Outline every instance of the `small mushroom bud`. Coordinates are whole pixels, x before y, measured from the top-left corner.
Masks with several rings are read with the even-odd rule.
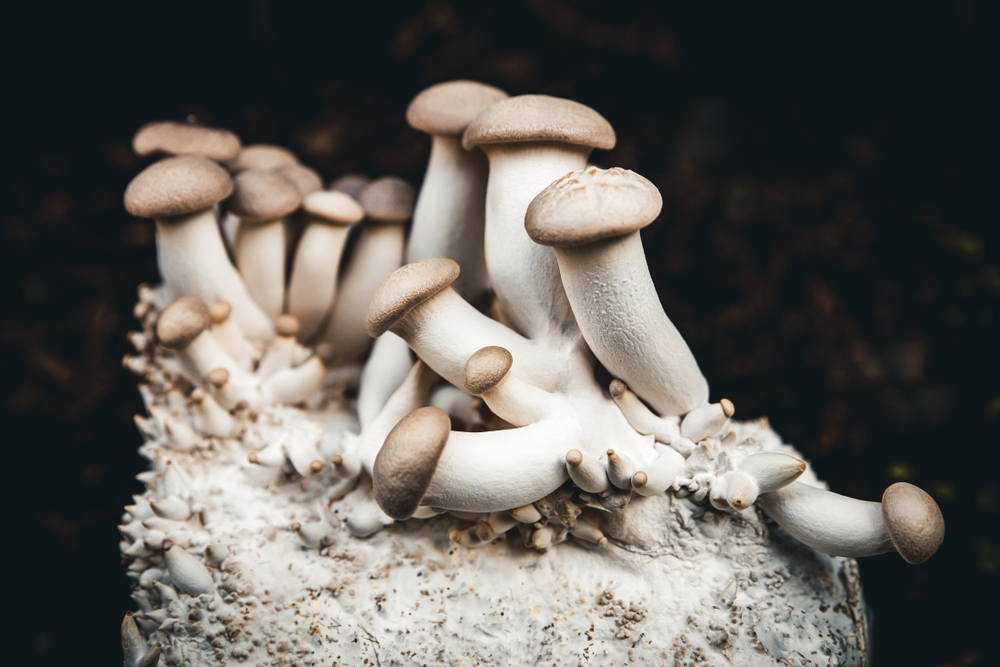
[[[542,516],[533,503],[522,507],[510,510],[511,517],[520,523],[533,524],[541,520]]]
[[[211,333],[221,347],[239,366],[242,370],[247,371],[251,369],[253,361],[253,355],[251,347],[239,326],[231,316],[232,309],[230,303],[223,301],[219,301],[212,305],[209,311],[211,322]]]
[[[182,591],[193,596],[205,594],[212,594],[216,589],[211,575],[200,560],[183,549],[169,542],[164,542],[164,559],[172,581]]]
[[[225,368],[230,374],[243,375],[235,361],[225,353],[213,336],[207,331],[211,323],[209,310],[203,302],[192,297],[181,297],[170,304],[161,312],[156,324],[156,334],[159,341],[164,347],[175,351],[185,370],[195,382],[199,382],[215,368]]]
[[[577,449],[570,449],[565,456],[567,471],[574,484],[587,493],[601,493],[609,489],[611,485],[606,467],[598,458]]]
[[[621,380],[615,379],[610,383],[609,390],[616,403],[631,426],[639,433],[645,435],[653,435],[657,442],[669,444],[680,436],[679,424],[675,417],[662,418],[654,414]]]
[[[265,380],[281,370],[291,367],[297,347],[296,337],[300,329],[298,319],[291,315],[280,315],[275,320],[275,336],[261,360],[254,375],[261,380]]]
[[[674,449],[658,444],[655,449],[658,455],[653,461],[643,466],[632,476],[631,487],[637,493],[644,496],[650,496],[663,494],[670,488],[677,476],[685,468],[685,458]]]
[[[291,529],[298,537],[304,546],[315,549],[329,544],[333,537],[333,530],[331,526],[324,522],[309,522],[304,524],[296,522],[291,525]]]
[[[524,426],[538,421],[558,411],[556,396],[524,381],[510,371],[514,361],[511,353],[501,346],[488,346],[477,351],[467,360],[463,373],[463,384],[469,393],[482,397],[493,412],[498,416],[516,426]]]
[[[613,449],[608,449],[606,453],[607,455],[607,475],[612,484],[621,489],[631,489],[631,480],[636,468],[635,464],[630,457]]]
[[[682,420],[680,428],[682,436],[696,442],[719,433],[723,429],[734,412],[734,405],[727,399],[722,399],[719,403],[702,406],[691,411]]]
[[[124,667],[154,667],[158,664],[160,655],[160,648],[159,644],[148,650],[131,612],[125,614],[121,628],[121,637],[124,656]]]

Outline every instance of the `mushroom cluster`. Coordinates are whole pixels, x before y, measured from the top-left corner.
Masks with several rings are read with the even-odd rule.
[[[896,551],[911,564],[926,561],[943,541],[943,518],[931,496],[907,483],[891,485],[879,503],[851,499],[826,490],[804,461],[746,435],[728,399],[709,402],[709,386],[687,344],[658,302],[639,232],[659,216],[663,200],[654,184],[631,170],[588,165],[591,151],[615,146],[615,131],[599,113],[577,102],[541,95],[512,96],[482,83],[459,81],[435,85],[416,96],[405,115],[411,126],[432,136],[430,159],[419,195],[401,178],[345,175],[324,188],[322,179],[287,150],[264,144],[243,146],[234,134],[189,123],[153,122],[135,134],[136,154],[162,157],[136,176],[124,195],[129,213],[154,220],[162,286],[141,288],[136,314],[145,329],[131,337],[139,353],[124,362],[139,377],[150,418],[136,417],[156,470],[141,475],[152,490],[127,510],[122,548],[137,585],[138,622],[147,633],[174,626],[165,609],[182,593],[207,605],[218,590],[210,570],[230,553],[208,528],[211,488],[198,489],[197,471],[234,458],[249,481],[263,489],[294,482],[302,489],[323,488],[325,503],[310,518],[290,517],[287,525],[306,549],[330,549],[340,522],[356,537],[367,537],[396,522],[449,518],[445,534],[461,547],[483,547],[508,534],[519,534],[525,546],[543,551],[571,538],[593,550],[627,546],[628,535],[658,529],[645,523],[623,529],[652,497],[755,523],[758,509],[801,542],[828,555],[854,557]],[[122,628],[128,664],[155,664],[157,657],[138,650],[135,620],[128,616]]]

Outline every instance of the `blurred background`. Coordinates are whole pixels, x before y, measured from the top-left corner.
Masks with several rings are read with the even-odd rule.
[[[3,29],[6,129],[2,134],[0,389],[5,510],[0,550],[10,665],[121,664],[118,626],[131,601],[119,558],[116,525],[143,466],[132,416],[143,409],[133,379],[121,367],[137,284],[157,280],[152,224],[129,218],[120,204],[124,188],[142,166],[129,149],[132,132],[148,120],[195,118],[235,130],[245,141],[288,145],[328,180],[348,171],[401,175],[419,184],[428,152],[429,138],[407,127],[402,116],[411,97],[430,84],[456,78],[474,78],[516,94],[542,93],[576,99],[602,112],[619,134],[615,150],[593,154],[596,164],[634,169],[658,185],[666,201],[661,218],[642,233],[651,269],[666,310],[691,345],[717,398],[733,399],[741,419],[766,415],[780,434],[804,453],[835,491],[874,501],[891,482],[909,480],[932,493],[946,516],[947,536],[941,549],[926,565],[910,566],[892,554],[860,561],[866,597],[873,611],[876,663],[937,667],[996,664],[994,601],[1000,592],[1000,483],[988,455],[1000,444],[1000,233],[995,210],[988,89],[997,88],[984,2],[886,4],[808,3],[794,7],[697,3],[571,1],[300,3],[258,1],[235,3],[7,5]]]

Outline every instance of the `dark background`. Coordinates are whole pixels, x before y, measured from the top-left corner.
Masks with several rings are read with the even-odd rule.
[[[600,165],[631,167],[654,181],[665,196],[664,214],[643,236],[665,309],[686,336],[713,388],[713,398],[732,398],[740,417],[768,416],[778,432],[802,451],[836,491],[875,501],[894,480],[909,480],[932,492],[947,517],[947,537],[940,551],[925,565],[911,567],[893,554],[860,561],[867,599],[875,614],[875,655],[880,665],[986,665],[998,659],[995,639],[1000,571],[1000,485],[990,459],[1000,426],[1000,257],[996,205],[994,110],[986,104],[998,81],[987,44],[996,26],[984,4],[965,1],[872,6],[805,2],[806,8],[589,1],[349,3],[256,2],[234,4],[10,5],[5,8],[2,196],[0,376],[4,505],[0,560],[9,664],[122,664],[117,626],[131,603],[119,561],[116,525],[142,467],[132,415],[142,410],[134,380],[121,367],[137,284],[157,281],[152,226],[123,212],[120,195],[142,165],[130,152],[130,136],[144,121],[188,116],[234,129],[245,141],[287,144],[328,180],[348,170],[421,179],[429,142],[402,120],[407,101],[428,84],[455,78],[474,78],[516,93],[544,93],[576,99],[597,109],[617,128],[618,147],[593,157]]]

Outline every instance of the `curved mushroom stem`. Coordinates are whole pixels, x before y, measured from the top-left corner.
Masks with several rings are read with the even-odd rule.
[[[225,352],[211,333],[206,330],[200,334],[186,346],[175,351],[184,368],[192,375],[192,379],[198,382],[204,381],[215,368],[224,368],[229,372],[230,378],[237,382],[252,383],[251,376],[239,366],[237,362]]]
[[[726,425],[734,412],[734,405],[727,399],[722,399],[719,403],[700,406],[686,414],[679,427],[681,436],[695,442],[719,433]]]
[[[232,312],[231,305],[223,300],[212,305],[210,309],[210,316],[212,321],[211,330],[212,334],[226,353],[244,370],[248,371],[252,369],[254,354],[251,346],[246,339],[240,327],[231,316]]]
[[[464,371],[464,386],[471,393],[482,397],[494,414],[515,426],[523,426],[540,421],[547,416],[568,411],[568,407],[561,399],[560,395],[543,390],[525,381],[511,368],[512,356],[505,348],[491,346],[477,351],[467,360]]]
[[[579,334],[560,278],[555,256],[551,249],[531,241],[524,228],[525,212],[532,199],[553,181],[569,172],[585,167],[591,148],[556,142],[529,142],[523,143],[482,145],[482,149],[489,159],[490,166],[486,200],[485,250],[486,262],[496,295],[506,315],[517,329],[533,340],[547,340],[557,345],[563,340],[576,338]]]
[[[601,493],[611,488],[611,484],[605,463],[596,457],[578,449],[570,449],[565,457],[567,471],[574,484],[584,491],[590,493]]]
[[[284,296],[286,249],[286,242],[284,218],[259,222],[241,220],[235,240],[235,255],[236,263],[253,298],[270,318],[277,318],[282,312]]]
[[[567,423],[548,420],[520,428],[476,433],[452,431],[421,504],[443,509],[476,512],[494,512],[522,507],[551,493],[567,480],[567,475],[563,459],[553,452],[569,449],[580,437]]]
[[[324,318],[331,309],[337,289],[337,281],[341,258],[351,227],[347,225],[335,225],[311,215],[307,220],[305,229],[295,251],[287,296],[288,312],[299,319],[300,325],[299,337],[306,341],[317,332]]]
[[[718,508],[723,509],[727,506],[739,511],[747,509],[756,501],[760,494],[774,492],[789,485],[804,473],[807,467],[804,462],[787,455],[771,452],[764,452],[749,456],[737,465],[736,469],[728,472],[719,477],[712,488],[711,503]]]
[[[328,370],[328,365],[318,355],[314,355],[300,365],[294,368],[285,368],[276,372],[261,384],[261,392],[267,400],[283,403],[298,403],[308,399],[321,389]]]
[[[239,426],[227,410],[226,410],[208,393],[198,386],[192,393],[190,399],[191,409],[199,429],[206,434],[219,437],[228,437],[236,435],[239,431]]]
[[[269,317],[253,299],[242,278],[229,261],[213,209],[207,209],[190,215],[156,221],[157,257],[161,278],[173,297],[192,296],[211,304],[225,300],[232,306],[232,316],[249,337],[259,340],[269,340],[273,335],[273,328]]]
[[[465,299],[474,305],[485,304],[490,288],[484,251],[484,234],[488,162],[479,151],[462,149],[460,136],[432,135],[431,152],[425,177],[414,210],[412,227],[407,247],[406,263],[440,257],[452,259],[461,266],[461,273],[452,287]]]
[[[630,390],[624,382],[616,379],[610,383],[610,393],[624,416],[631,426],[639,433],[645,435],[653,435],[657,442],[668,444],[680,436],[679,424],[675,418],[657,416]]]
[[[364,223],[345,270],[332,311],[319,339],[332,344],[336,363],[362,363],[372,343],[364,328],[364,319],[367,306],[377,287],[394,271],[400,267],[403,255],[405,226],[397,224],[380,224]]]
[[[660,495],[667,491],[684,468],[686,461],[682,455],[672,448],[658,444],[655,448],[659,456],[651,462],[643,466],[632,476],[631,487],[637,493],[644,496]]]
[[[357,406],[358,420],[363,430],[377,416],[391,396],[399,387],[410,371],[413,365],[412,355],[406,342],[394,333],[388,332],[375,341],[372,350],[364,367],[361,378]]]
[[[663,416],[681,415],[705,404],[708,399],[708,385],[684,339],[663,311],[650,276],[638,231],[622,236],[571,247],[556,247],[555,251],[564,288],[583,336],[595,355],[612,374],[623,379],[627,385]]]

